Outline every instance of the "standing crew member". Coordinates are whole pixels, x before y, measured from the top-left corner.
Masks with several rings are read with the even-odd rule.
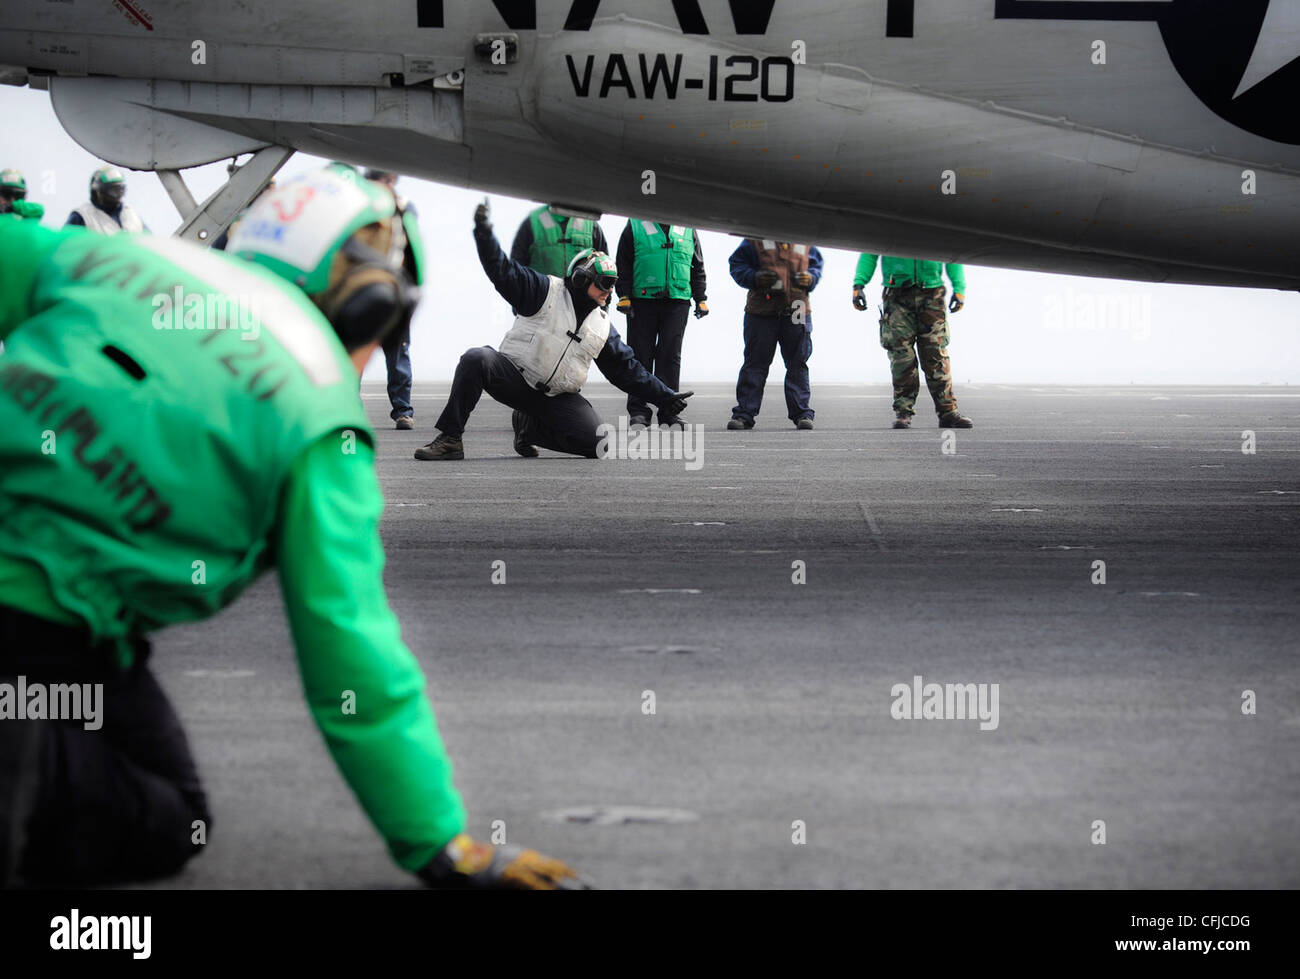
[[[681,349],[692,297],[697,319],[707,315],[706,279],[700,237],[692,228],[630,219],[621,236],[617,256],[619,272],[616,289],[620,298],[616,308],[627,316],[627,339],[639,362],[670,388],[676,389],[680,382]],[[637,395],[628,395],[627,408],[631,425],[650,425],[650,406]],[[660,425],[680,425],[678,417],[659,413]]]
[[[729,430],[753,429],[760,408],[768,373],[778,345],[786,367],[784,387],[788,416],[800,430],[812,430],[815,413],[811,407],[808,361],[812,351],[810,293],[819,282],[823,264],[820,251],[815,246],[746,238],[730,257],[731,277],[748,291],[744,319],[744,361],[737,380],[737,403],[727,426]]]
[[[395,421],[395,429],[411,431],[414,427],[414,412],[411,400],[413,376],[409,352],[410,338],[410,320],[393,330],[382,346],[387,370],[387,389],[391,407],[390,417]],[[383,185],[394,198],[405,239],[401,260],[404,269],[416,287],[423,287],[423,248],[418,226],[418,214],[414,205],[395,191],[398,174],[369,168],[365,174],[366,178]]]
[[[964,306],[965,279],[963,265],[885,256],[881,265],[882,277],[888,282],[883,290],[880,323],[880,343],[889,355],[894,397],[895,429],[909,429],[919,391],[918,358],[938,415],[940,428],[973,428],[973,421],[957,411],[947,351],[949,334],[945,311],[945,292],[943,277],[945,269],[953,288],[953,297],[946,309],[954,314]],[[859,312],[868,309],[864,289],[874,274],[880,256],[869,253],[861,253],[854,278],[853,305]]]
[[[548,205],[543,205],[532,211],[519,226],[511,249],[510,258],[521,265],[527,266],[543,274],[564,278],[572,261],[579,253],[589,250],[608,253],[607,241],[599,223],[581,217],[568,217],[557,212]]]
[[[466,350],[456,369],[448,402],[436,424],[441,434],[414,454],[420,460],[463,460],[462,433],[483,392],[513,409],[514,449],[523,457],[536,457],[538,445],[559,452],[595,458],[601,438],[597,433],[600,421],[592,405],[579,394],[593,362],[613,385],[658,406],[662,415],[679,416],[692,392],[677,394],[644,369],[610,323],[607,306],[618,273],[608,254],[590,251],[575,256],[564,278],[544,275],[505,256],[493,233],[487,201],[476,208],[474,235],[482,266],[500,295],[516,309],[516,322],[502,341],[500,352],[488,346]]]
[[[39,221],[44,214],[44,205],[26,200],[27,187],[21,172],[15,169],[6,169],[0,172],[0,215],[10,215],[12,219],[27,219]]]
[[[465,815],[417,664],[384,595],[379,524],[383,503],[374,469],[373,437],[358,392],[358,374],[385,334],[407,314],[411,286],[388,256],[395,207],[379,188],[325,171],[289,180],[247,213],[229,244],[232,258],[176,240],[49,231],[29,222],[0,224],[0,340],[0,458],[5,459],[0,510],[0,678],[32,684],[103,683],[97,724],[65,719],[0,723],[0,880],[82,885],[174,874],[202,847],[193,838],[196,819],[210,828],[209,808],[180,721],[147,666],[149,632],[172,623],[207,618],[229,604],[262,572],[277,565],[306,700],[330,753],[399,865],[435,885],[553,887],[573,876],[567,866],[529,851],[505,852],[464,835]],[[157,296],[208,296],[194,309],[158,308]],[[355,693],[354,712],[340,710],[340,690]],[[237,336],[251,315],[257,334]]]
[[[64,227],[81,226],[101,235],[113,235],[121,231],[143,232],[148,230],[134,209],[123,201],[127,189],[124,176],[117,167],[106,166],[94,171],[90,181],[90,201],[82,204],[72,211]]]

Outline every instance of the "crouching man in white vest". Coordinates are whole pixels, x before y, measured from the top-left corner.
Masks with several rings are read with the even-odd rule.
[[[139,233],[149,231],[138,214],[129,204],[124,203],[126,188],[124,175],[116,167],[106,166],[95,171],[90,180],[90,201],[82,204],[72,211],[64,227],[82,226],[100,235],[112,235],[123,231]]]
[[[539,446],[563,453],[596,458],[600,418],[590,403],[579,394],[592,362],[613,385],[659,407],[661,417],[679,415],[693,392],[677,393],[646,371],[610,324],[607,305],[618,274],[613,259],[602,251],[587,250],[572,259],[564,279],[542,274],[507,257],[494,236],[486,202],[476,209],[474,234],[482,266],[500,295],[512,305],[518,317],[498,349],[483,347],[468,349],[458,364],[447,404],[437,422],[438,438],[414,452],[417,460],[463,460],[462,435],[469,417],[484,391],[513,409],[514,449],[522,456],[535,458]]]

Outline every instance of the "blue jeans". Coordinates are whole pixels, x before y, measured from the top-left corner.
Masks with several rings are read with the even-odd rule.
[[[390,418],[395,419],[405,416],[413,416],[413,408],[410,401],[413,377],[409,352],[409,324],[402,328],[395,329],[382,346],[387,368],[387,389],[392,408]]]
[[[753,421],[758,415],[770,366],[779,345],[786,369],[784,387],[788,416],[792,422],[804,417],[812,419],[816,413],[810,408],[810,383],[807,362],[812,352],[811,317],[806,317],[806,324],[794,324],[789,316],[766,316],[746,313],[744,317],[744,361],[737,380],[737,404],[732,410],[733,416]]]

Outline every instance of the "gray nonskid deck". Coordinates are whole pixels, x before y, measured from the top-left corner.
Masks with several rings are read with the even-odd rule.
[[[1300,668],[1296,664],[1297,544],[1300,539],[1300,393],[1280,388],[1085,388],[958,386],[961,407],[977,424],[947,445],[927,405],[909,431],[893,431],[885,386],[814,386],[815,432],[795,432],[773,383],[754,431],[724,431],[734,394],[727,385],[700,385],[686,420],[705,424],[703,467],[689,472],[682,461],[521,460],[512,452],[508,410],[485,397],[466,432],[463,463],[418,463],[410,453],[430,438],[447,385],[416,385],[416,431],[393,432],[381,386],[363,389],[377,431],[388,595],[423,668],[477,836],[502,819],[508,838],[568,859],[602,887],[1294,887],[1300,885]],[[334,768],[304,706],[277,585],[270,576],[214,621],[160,633],[153,664],[188,727],[215,812],[210,845],[170,887],[408,887]],[[999,684],[998,728],[982,731],[978,720],[894,720],[893,688],[922,682]],[[601,825],[552,819],[553,811],[582,806],[663,807],[697,814],[694,822]],[[623,398],[603,383],[586,391],[605,419],[616,422]],[[1245,690],[1255,691],[1258,714],[1241,713]],[[1255,433],[1256,453],[1242,454],[1244,431]],[[491,583],[496,561],[505,561],[505,584]],[[791,583],[801,561],[807,584]]]

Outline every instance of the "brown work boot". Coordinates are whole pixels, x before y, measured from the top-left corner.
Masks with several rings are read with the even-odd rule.
[[[895,429],[906,429],[910,428],[911,416],[906,414],[898,414],[892,426]]]
[[[939,415],[938,424],[940,428],[959,428],[968,429],[973,428],[973,422],[967,417],[962,415],[955,410]]]
[[[436,439],[416,450],[414,454],[415,459],[424,461],[439,460],[455,461],[464,459],[463,443],[460,437],[454,437],[443,434],[439,434]]]

